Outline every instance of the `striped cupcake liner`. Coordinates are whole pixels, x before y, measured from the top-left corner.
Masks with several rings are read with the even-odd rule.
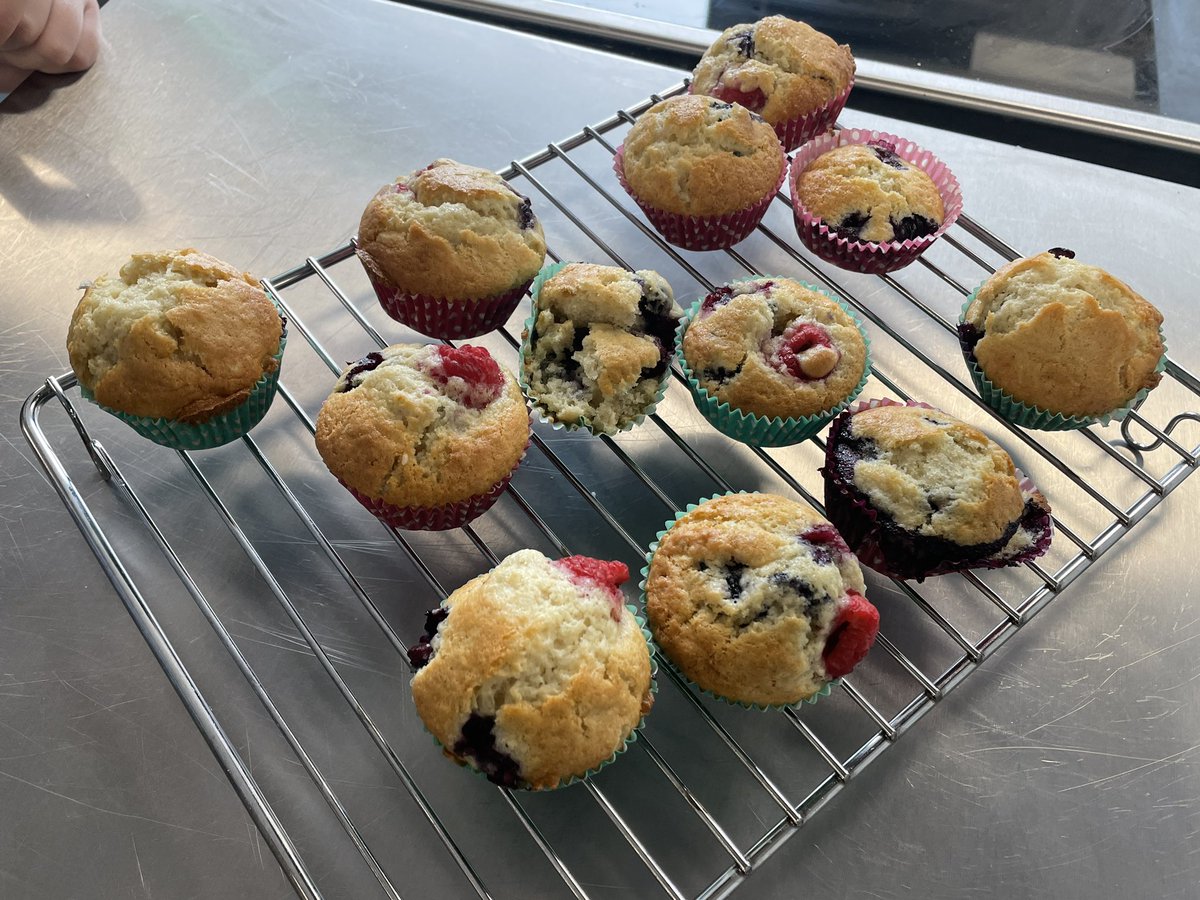
[[[849,84],[839,95],[819,109],[810,113],[773,124],[777,135],[786,152],[791,152],[805,142],[831,129],[845,106],[854,84],[852,76]],[[695,93],[693,85],[689,80],[688,93]]]
[[[798,150],[790,163],[789,186],[796,229],[803,244],[820,258],[843,269],[870,274],[880,274],[900,269],[910,264],[955,223],[962,210],[961,188],[951,170],[934,155],[908,140],[889,133],[862,129],[844,129],[812,139]],[[925,172],[937,187],[943,203],[943,222],[933,234],[907,240],[875,243],[848,239],[808,211],[798,197],[797,179],[807,166],[819,156],[838,147],[851,144],[867,144],[881,142],[891,145],[898,156]]]
[[[534,279],[530,288],[531,300],[531,312],[524,324],[516,374],[520,386],[537,420],[558,430],[585,430],[595,435],[621,433],[628,431],[642,424],[646,418],[653,414],[665,395],[670,374],[669,364],[660,379],[658,389],[649,404],[633,418],[620,422],[614,432],[597,428],[586,416],[574,421],[561,421],[533,390],[530,383],[529,374],[535,365],[532,358],[532,344],[538,312],[537,299],[543,284],[570,263],[563,261],[546,265]]]
[[[703,694],[715,700],[745,709],[760,711],[779,710],[796,707],[801,703],[814,704],[823,697],[829,696],[834,686],[841,684],[841,679],[834,679],[825,683],[813,694],[791,703],[777,704],[760,704],[724,695],[704,687],[692,679],[683,667],[671,660],[686,680]],[[665,522],[662,530],[658,531],[646,554],[646,563],[641,570],[641,580],[639,586],[641,606],[645,609],[647,600],[646,587],[654,556],[665,537],[678,521],[704,503],[729,495],[757,493],[745,491],[728,491],[717,493],[693,503],[688,503],[684,510],[677,511],[673,517]],[[666,658],[671,659],[670,654],[658,644]],[[649,635],[653,638],[652,630]]]
[[[870,376],[870,341],[863,322],[849,306],[820,287],[795,279],[790,279],[813,291],[830,298],[852,318],[862,337],[866,351],[862,378],[846,398],[834,407],[810,416],[786,418],[761,416],[746,412],[718,398],[699,383],[683,352],[683,340],[688,326],[698,315],[703,299],[697,300],[689,309],[677,330],[676,353],[696,407],[715,428],[727,436],[751,446],[766,447],[779,447],[793,445],[816,435],[860,395]],[[729,282],[733,284],[761,279],[749,278]],[[780,276],[761,276],[767,278]]]
[[[990,381],[977,361],[974,351],[963,330],[967,311],[984,285],[980,284],[967,298],[961,308],[958,331],[959,341],[968,370],[983,401],[1009,422],[1034,430],[1057,431],[1077,430],[1093,425],[1106,425],[1124,420],[1130,412],[1139,408],[1149,394],[1150,388],[1140,389],[1127,404],[1109,412],[1092,416],[1071,416],[1054,412],[1021,402]],[[1160,325],[1159,334],[1163,344],[1163,353],[1154,370],[1158,375],[1165,371],[1168,357],[1164,334]]]
[[[470,338],[485,334],[504,325],[520,303],[533,279],[502,293],[481,298],[461,299],[450,299],[403,291],[390,281],[365,250],[356,247],[356,254],[361,262],[382,307],[391,318],[412,329],[433,338],[446,340]]]

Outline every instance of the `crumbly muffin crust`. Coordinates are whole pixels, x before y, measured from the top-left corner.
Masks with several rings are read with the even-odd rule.
[[[412,692],[418,714],[453,759],[482,769],[494,778],[516,763],[515,786],[550,789],[573,775],[581,775],[608,759],[622,745],[652,705],[650,658],[645,638],[617,587],[580,578],[571,568],[527,548],[507,557],[497,567],[453,592],[442,605],[450,612],[436,628],[430,661],[412,679]],[[494,744],[485,746],[488,723]]]
[[[71,365],[81,385],[89,389],[100,404],[129,414],[199,424],[244,403],[261,377],[275,371],[284,327],[278,311],[253,277],[193,248],[167,251],[135,253],[115,277],[103,274],[89,285],[71,317],[67,345]]]
[[[360,251],[366,254],[384,276],[402,290],[445,299],[476,299],[499,294],[528,282],[540,269],[546,253],[543,231],[529,201],[493,172],[447,159],[440,159],[380,189],[364,211],[357,236]]]
[[[396,344],[349,365],[320,410],[316,426],[316,447],[329,470],[355,491],[398,507],[438,507],[484,493],[516,467],[529,439],[529,419],[522,394],[512,374],[498,366],[493,384],[484,384],[457,374],[447,374],[439,345]]]
[[[689,323],[682,342],[683,355],[700,386],[717,398],[747,413],[766,417],[799,418],[830,410],[844,401],[861,381],[866,363],[866,345],[852,317],[833,300],[788,278],[759,278],[720,287],[706,298],[695,320]]]
[[[666,373],[674,343],[674,331],[681,315],[669,285],[660,274],[646,269],[633,273],[620,268],[572,262],[543,282],[537,296],[533,329],[527,336],[524,377],[531,395],[560,423],[586,422],[594,430],[611,434],[631,422],[652,403]]]
[[[771,125],[742,107],[705,96],[686,95],[669,98],[651,107],[631,128],[624,143],[623,172],[632,192],[646,204],[673,213],[697,216],[724,215],[754,206],[777,187],[787,159]]]
[[[963,319],[969,328],[964,336],[988,379],[1019,401],[1045,410],[1072,416],[1100,415],[1128,404],[1140,390],[1154,388],[1162,376],[1154,370],[1164,351],[1160,330],[1162,315],[1155,307],[1129,287],[1100,268],[1075,261],[1071,252],[1058,249],[1013,262],[997,270],[978,292]]]
[[[890,144],[879,142],[869,145],[845,144],[817,157],[796,178],[796,201],[845,239],[877,243],[911,239],[934,233],[941,226],[945,213],[940,193],[932,180],[925,172],[898,156]]]
[[[837,44],[833,39],[802,22],[777,15],[764,18],[755,23],[734,25],[724,31],[702,57],[693,74],[692,91],[746,106],[774,125],[814,112],[832,101],[848,87],[855,73],[855,63],[848,46]]]
[[[860,567],[832,526],[808,507],[770,494],[730,494],[703,502],[673,524],[654,553],[645,587],[648,622],[656,642],[692,681],[704,689],[733,700],[764,705],[793,703],[812,696],[830,681],[823,656],[840,611],[851,602],[851,591],[861,595],[865,588]]]

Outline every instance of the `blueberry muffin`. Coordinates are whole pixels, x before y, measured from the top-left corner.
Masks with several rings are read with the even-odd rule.
[[[867,347],[857,322],[844,308],[828,296],[787,278],[760,278],[719,286],[704,299],[682,338],[682,354],[692,377],[708,395],[745,413],[763,417],[802,418],[830,411],[849,401],[860,389],[868,364]]]
[[[544,262],[545,250],[543,231],[529,201],[495,173],[447,159],[440,159],[380,189],[362,215],[357,237],[358,253],[387,312],[400,321],[435,337],[472,336],[504,322]]]
[[[644,592],[648,620],[654,640],[687,677],[703,689],[731,701],[764,706],[796,703],[816,696],[833,680],[850,672],[865,655],[878,632],[878,612],[863,596],[865,585],[857,561],[833,526],[807,507],[770,494],[731,494],[704,501],[676,520],[652,551]]]
[[[1000,268],[976,293],[964,311],[960,334],[969,362],[976,362],[987,380],[1016,401],[1057,415],[1082,418],[1102,416],[1128,406],[1139,393],[1156,387],[1161,377],[1158,366],[1164,352],[1160,311],[1129,287],[1100,268],[1075,261],[1073,252],[1059,248],[1032,257],[1020,259]]]
[[[850,49],[804,23],[775,15],[751,24],[737,24],[723,31],[697,64],[690,88],[693,93],[713,96],[725,102],[735,102],[763,116],[776,130],[787,151],[828,128],[836,118],[855,76],[855,63]],[[801,120],[823,112],[830,113],[807,122]]]
[[[657,229],[671,242],[689,249],[716,249],[731,246],[749,235],[761,219],[786,173],[787,157],[771,126],[744,107],[704,96],[675,96],[653,106],[634,123],[614,161],[619,179]]]
[[[526,330],[522,354],[524,383],[532,400],[558,423],[587,426],[595,432],[614,433],[630,425],[653,405],[667,372],[680,313],[668,283],[656,272],[645,270],[632,273],[620,268],[571,262],[542,281],[534,299],[532,327]]]
[[[940,411],[921,405],[888,404],[844,412],[831,427],[824,469],[826,512],[863,563],[893,577],[922,579],[929,575],[974,568],[1013,565],[1041,555],[1050,543],[1050,506],[1032,484],[1021,479],[1009,455],[980,431]]]
[[[155,441],[182,448],[213,446],[240,437],[262,418],[274,395],[284,337],[284,324],[275,306],[254,278],[196,249],[135,253],[115,277],[103,274],[88,285],[72,316],[67,341],[70,364],[86,394]]]
[[[397,344],[350,364],[321,408],[316,425],[316,446],[328,469],[373,513],[396,527],[440,529],[459,526],[491,506],[507,484],[529,441],[529,421],[524,399],[512,374],[501,368],[483,347]]]
[[[875,243],[910,240],[934,234],[941,227],[945,213],[941,194],[930,176],[896,154],[894,145],[881,141],[868,144],[844,144],[819,156],[805,167],[795,179],[793,201],[826,224],[837,235],[848,240]]]
[[[417,713],[451,759],[484,773],[492,782],[507,787],[550,789],[587,774],[619,753],[652,705],[652,674],[647,642],[619,587],[629,575],[626,565],[576,556],[553,561],[528,548],[508,556],[499,565],[453,592],[427,619],[425,636],[408,651],[418,671],[411,684]]]

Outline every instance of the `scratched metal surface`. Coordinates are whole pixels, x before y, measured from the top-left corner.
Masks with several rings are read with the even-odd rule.
[[[260,4],[111,1],[104,11],[109,45],[98,69],[74,83],[34,78],[0,107],[0,437],[0,887],[3,897],[287,897],[290,890],[19,435],[16,408],[45,376],[67,368],[62,339],[79,280],[111,267],[133,248],[193,243],[265,275],[343,241],[377,184],[437,154],[497,167],[678,79],[681,74],[380,3],[296,3],[286,18]],[[1194,897],[1200,869],[1200,671],[1195,584],[1200,488],[1194,478],[900,742],[739,890],[742,897],[793,897],[800,885],[832,897]],[[857,113],[843,121],[897,130],[953,161],[973,216],[1025,251],[1067,245],[1115,270],[1164,308],[1173,355],[1194,371],[1200,362],[1192,338],[1200,316],[1189,295],[1198,273],[1191,216],[1200,192]],[[165,568],[146,557],[140,575],[163,587],[162,612],[204,688],[219,696],[229,729],[265,786],[288,798],[300,841],[313,847],[327,897],[370,895],[372,886],[337,864],[345,839],[324,826],[325,810],[185,598],[169,594]],[[336,788],[377,813],[371,824],[406,873],[404,896],[442,896],[458,876],[428,845],[385,772],[356,764],[336,769],[345,716],[327,696],[300,679],[291,710],[327,727],[320,751],[333,762]],[[111,428],[103,434],[159,502],[177,505],[176,528],[204,521],[199,500],[171,459]],[[353,613],[326,606],[320,622],[338,657],[375,697],[406,688],[375,648],[358,642]],[[265,603],[237,610],[238,636],[271,673],[297,666],[296,637]],[[536,869],[495,886],[501,897],[558,896],[554,878]],[[602,869],[588,886],[599,896],[641,896],[642,875]],[[199,562],[219,571],[229,558],[215,526],[205,523],[194,534]],[[119,518],[125,515],[81,459],[71,469],[98,509]],[[448,568],[479,565],[454,541],[431,546]],[[435,759],[421,774],[457,792],[462,775]],[[498,821],[490,839],[498,858],[519,851],[521,842]],[[395,551],[366,535],[356,549],[367,558]],[[231,598],[252,579],[235,565],[227,575]],[[213,473],[237,491],[239,469],[217,463]],[[283,535],[278,553],[296,552]],[[320,584],[308,599],[321,609]]]

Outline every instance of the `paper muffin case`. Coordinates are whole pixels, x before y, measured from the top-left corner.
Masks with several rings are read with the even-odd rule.
[[[230,443],[244,436],[264,418],[276,394],[286,342],[286,325],[275,357],[276,363],[274,371],[263,376],[253,387],[248,398],[241,404],[202,423],[192,424],[173,419],[136,416],[100,404],[89,389],[80,385],[82,397],[124,422],[144,437],[158,444],[175,450],[188,451],[210,449]]]
[[[814,704],[823,697],[829,696],[834,686],[842,684],[840,678],[828,681],[814,694],[790,704],[757,704],[722,695],[701,686],[687,676],[680,667],[675,666],[685,680],[703,694],[715,700],[746,709],[759,711],[780,710],[794,707],[801,703]],[[646,589],[649,572],[655,554],[665,536],[681,518],[694,510],[703,503],[731,494],[756,493],[744,491],[717,492],[694,503],[690,503],[681,511],[677,511],[673,517],[665,522],[663,529],[657,533],[646,554],[646,563],[641,570],[641,580],[639,584],[640,600],[643,609],[646,609]],[[670,659],[666,651],[662,650],[664,657]],[[648,632],[652,640],[654,634]]]
[[[880,274],[903,268],[911,263],[955,223],[962,210],[961,188],[950,169],[934,155],[908,140],[892,134],[864,129],[844,129],[812,139],[799,149],[790,164],[789,189],[797,232],[804,245],[819,257],[843,269],[871,274]],[[881,141],[892,145],[896,154],[928,175],[936,186],[942,199],[944,215],[940,227],[932,234],[908,240],[873,243],[840,237],[834,229],[811,214],[798,199],[796,181],[807,166],[822,154],[847,144],[867,144]]]
[[[1132,411],[1137,409],[1148,396],[1150,388],[1140,389],[1127,404],[1114,410],[1094,416],[1070,416],[1046,410],[1019,401],[988,379],[978,361],[964,331],[966,313],[981,288],[982,284],[968,296],[961,309],[957,333],[967,367],[981,397],[986,404],[1008,421],[1026,428],[1049,431],[1077,430],[1096,424],[1104,426],[1112,422],[1120,422]],[[1165,370],[1168,358],[1164,335],[1160,325],[1159,336],[1163,343],[1163,353],[1154,370],[1159,375]]]
[[[537,317],[537,300],[543,283],[570,263],[565,261],[546,265],[534,279],[530,288],[531,302],[531,312],[524,324],[516,374],[518,382],[537,420],[558,430],[585,430],[595,435],[626,432],[642,424],[655,410],[665,395],[670,375],[669,363],[660,380],[659,387],[651,402],[634,418],[620,424],[615,433],[595,429],[585,416],[576,422],[564,422],[557,419],[553,413],[532,390],[526,375],[526,365],[532,354],[531,340]]]
[[[786,152],[790,152],[805,142],[831,129],[845,106],[854,84],[853,76],[847,87],[837,96],[824,106],[810,113],[774,124],[773,127]],[[689,80],[688,93],[694,93],[693,83]]]
[[[794,418],[765,417],[749,413],[720,400],[701,385],[687,361],[683,351],[683,340],[688,327],[698,314],[704,298],[697,300],[689,309],[677,330],[676,353],[696,407],[715,428],[725,435],[748,445],[760,447],[779,447],[793,445],[816,435],[861,394],[871,373],[870,341],[864,326],[858,316],[843,302],[817,286],[791,278],[808,289],[822,294],[837,303],[852,318],[864,341],[865,353],[863,375],[857,385],[840,403],[828,410],[810,416]],[[761,279],[755,278],[734,280],[730,284]],[[781,276],[760,276],[766,278]]]
[[[1019,526],[1036,535],[1031,545],[1019,553],[1006,557],[997,552],[987,557],[962,557],[953,559],[932,555],[918,539],[883,529],[879,524],[879,513],[838,476],[832,460],[837,438],[845,424],[853,415],[867,409],[888,406],[904,406],[936,409],[927,403],[912,401],[905,403],[883,398],[858,403],[844,411],[833,423],[828,437],[826,462],[820,471],[824,478],[826,516],[842,535],[861,563],[888,577],[921,581],[926,577],[983,568],[990,569],[1015,566],[1042,556],[1049,548],[1052,538],[1052,520],[1050,511],[1039,509],[1023,513]],[[1027,500],[1037,489],[1033,482],[1018,468],[1016,472],[1022,495]]]
[[[623,165],[624,151],[622,143],[615,153],[613,164],[614,170],[621,185],[642,210],[651,223],[668,242],[684,249],[701,251],[725,249],[733,246],[748,237],[760,222],[786,178],[787,170],[787,157],[781,147],[781,170],[778,182],[764,197],[749,208],[717,216],[692,216],[666,211],[650,205],[633,193],[626,179]]]
[[[338,482],[372,514],[389,526],[404,530],[442,531],[460,527],[467,524],[491,508],[507,488],[513,476],[525,457],[529,444],[529,440],[517,462],[507,474],[486,491],[458,501],[438,506],[397,506],[359,492],[339,477]]]
[[[476,299],[449,299],[403,291],[391,282],[367,253],[356,247],[356,252],[383,308],[391,318],[425,335],[439,339],[463,339],[479,336],[503,326],[522,299],[532,280],[499,294]]]
[[[581,774],[574,774],[560,781],[554,786],[540,788],[524,787],[513,788],[532,792],[545,792],[557,790],[585,781],[612,763],[636,741],[645,724],[647,715],[643,715],[618,748],[607,758]],[[626,604],[625,608],[633,615],[646,642],[649,655],[650,669],[650,691],[653,696],[658,694],[657,674],[658,668],[653,652],[653,642],[644,616],[639,613],[633,605]],[[425,728],[435,745],[439,747],[445,756],[480,779],[489,780],[483,771],[459,759],[431,732]]]

